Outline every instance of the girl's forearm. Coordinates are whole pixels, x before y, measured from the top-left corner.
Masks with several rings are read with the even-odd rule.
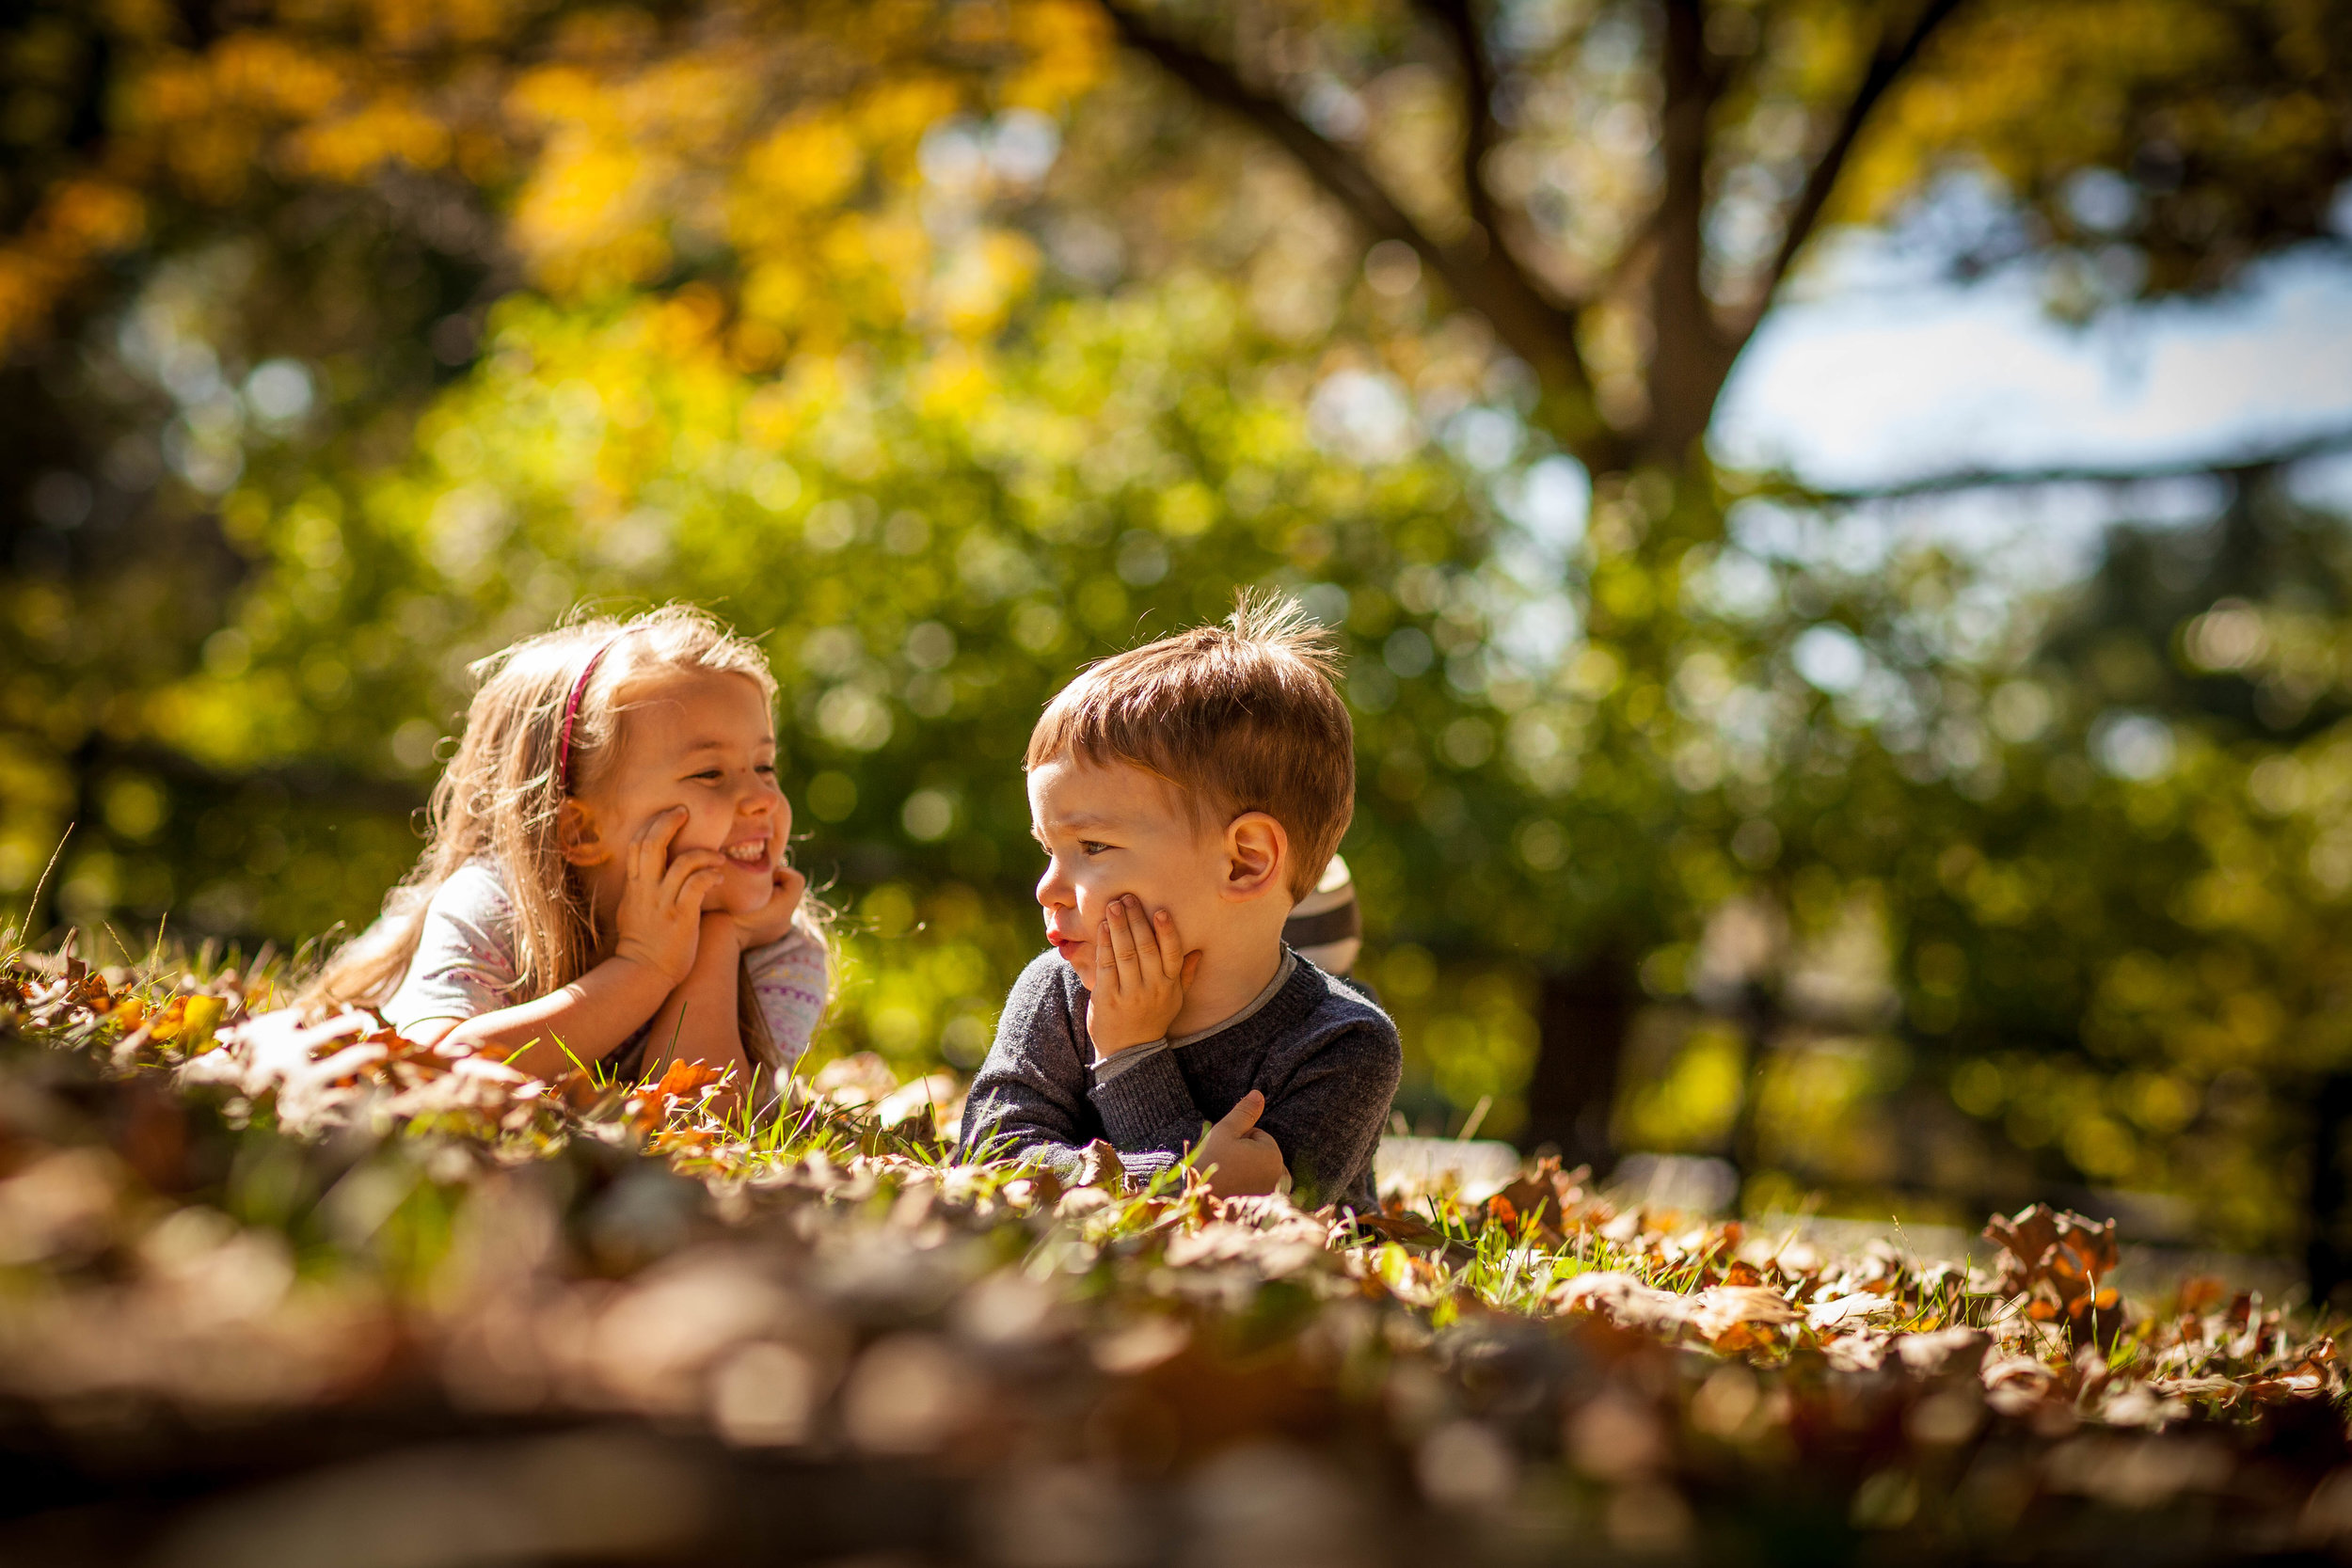
[[[615,958],[604,960],[570,985],[533,1001],[479,1015],[452,1030],[447,1038],[540,1077],[552,1077],[576,1065],[595,1062],[623,1043],[660,1007],[673,988],[662,975],[636,960]]]
[[[721,1096],[717,1108],[723,1114],[733,1109],[749,1082],[751,1068],[742,1044],[738,1009],[739,950],[733,922],[723,915],[706,915],[694,961],[685,980],[669,995],[653,1017],[646,1069],[651,1075],[671,1060],[694,1061],[722,1071],[732,1066],[736,1072],[734,1089]]]

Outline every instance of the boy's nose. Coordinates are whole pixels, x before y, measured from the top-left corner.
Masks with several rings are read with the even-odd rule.
[[[1067,885],[1061,879],[1058,867],[1050,864],[1036,886],[1035,895],[1040,905],[1046,908],[1071,907],[1073,899]]]

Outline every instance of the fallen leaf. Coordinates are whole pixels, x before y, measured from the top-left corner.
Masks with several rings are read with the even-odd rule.
[[[1686,1310],[1690,1322],[1700,1334],[1712,1340],[1727,1334],[1733,1327],[1742,1325],[1776,1325],[1796,1321],[1801,1313],[1779,1291],[1769,1287],[1726,1285],[1709,1289],[1690,1299]]]
[[[1808,1326],[1817,1333],[1828,1332],[1845,1325],[1882,1317],[1898,1316],[1907,1309],[1901,1301],[1867,1291],[1860,1291],[1815,1303],[1806,1307],[1805,1316]]]
[[[1562,1313],[1580,1311],[1600,1313],[1624,1327],[1658,1330],[1677,1327],[1689,1318],[1688,1299],[1645,1285],[1631,1275],[1618,1271],[1595,1271],[1576,1275],[1555,1286],[1547,1297],[1547,1304]]]

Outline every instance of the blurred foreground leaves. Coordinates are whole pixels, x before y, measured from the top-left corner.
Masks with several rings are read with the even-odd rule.
[[[2113,1230],[2042,1212],[2017,1217],[1997,1281],[1878,1245],[1858,1259],[1610,1203],[1547,1164],[1489,1195],[1438,1190],[1351,1223],[1266,1198],[1219,1203],[1196,1185],[1070,1187],[1010,1166],[943,1167],[930,1134],[942,1085],[885,1097],[889,1073],[853,1061],[803,1085],[777,1127],[749,1137],[702,1118],[694,1085],[539,1085],[489,1064],[417,1050],[357,1019],[305,1032],[231,974],[202,983],[24,959],[9,969],[0,1016],[0,1536],[13,1560],[262,1564],[312,1557],[419,1563],[589,1555],[617,1561],[826,1560],[888,1549],[915,1561],[1125,1563],[1168,1549],[1219,1562],[1505,1561],[1572,1548],[1597,1560],[1873,1560],[1891,1548],[1926,1560],[2216,1560],[2343,1543],[2352,1532],[2352,1490],[2333,1342],[2216,1282],[2192,1281],[2161,1311],[2075,1288],[2083,1269],[2113,1266]]]

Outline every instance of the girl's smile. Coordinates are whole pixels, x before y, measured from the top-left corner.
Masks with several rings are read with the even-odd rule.
[[[656,816],[683,807],[688,816],[671,842],[671,853],[701,849],[723,857],[722,880],[705,905],[743,915],[759,913],[782,892],[791,892],[799,879],[777,877],[790,828],[791,811],[775,782],[773,721],[764,694],[754,682],[731,673],[692,671],[668,673],[621,696],[625,714],[612,766],[580,794],[579,801],[603,854],[581,865],[599,910],[610,910],[620,887],[620,849]]]

